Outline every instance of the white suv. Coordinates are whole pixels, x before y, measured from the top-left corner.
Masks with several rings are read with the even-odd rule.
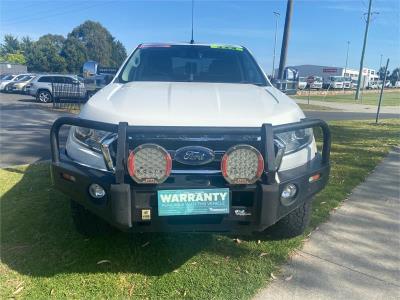
[[[49,74],[42,74],[34,78],[26,87],[26,93],[36,98],[37,102],[47,103],[52,102],[54,98],[71,99],[86,99],[87,95],[85,87],[82,79],[75,75]]]
[[[78,231],[90,235],[102,232],[111,224],[123,230],[134,232],[165,231],[220,231],[246,232],[261,231],[275,223],[275,232],[283,236],[293,236],[304,232],[310,217],[312,196],[326,185],[329,175],[330,132],[326,123],[320,120],[308,120],[294,101],[272,86],[259,66],[246,48],[232,45],[166,44],[140,44],[127,59],[112,82],[94,95],[83,108],[78,118],[64,117],[55,121],[51,131],[52,161],[52,174],[55,185],[72,199],[72,215]],[[65,149],[59,146],[58,133],[62,125],[72,125]],[[323,137],[322,155],[317,150],[311,127],[322,127]]]

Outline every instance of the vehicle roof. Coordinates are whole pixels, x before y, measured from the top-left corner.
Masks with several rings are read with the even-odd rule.
[[[53,76],[58,77],[60,76],[67,77],[65,76],[70,77],[75,77],[78,75],[72,74],[36,74],[37,77],[48,76]]]
[[[154,46],[161,45],[180,46],[212,46],[231,47],[236,47],[245,48],[244,46],[240,45],[231,44],[213,43],[197,43],[179,42],[147,42],[139,44],[139,46]]]

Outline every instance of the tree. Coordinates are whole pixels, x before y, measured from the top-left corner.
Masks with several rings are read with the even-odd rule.
[[[0,56],[0,61],[2,62],[6,62],[18,64],[22,64],[22,65],[26,64],[26,60],[24,55],[19,51],[15,52],[17,53],[9,53],[3,56]]]
[[[126,57],[126,51],[123,45],[112,36],[109,31],[98,22],[90,21],[85,21],[84,23],[73,29],[73,31],[69,34],[67,39],[75,38],[82,43],[86,50],[86,55],[87,59],[96,61],[104,66],[113,67],[118,67]]]
[[[50,45],[60,54],[64,44],[65,40],[64,36],[60,35],[47,34],[42,36],[41,36],[37,42],[38,43],[46,43]]]
[[[63,44],[65,38],[60,35],[55,35],[47,34],[49,35],[42,36],[39,40],[35,42],[30,50],[26,55],[27,63],[30,70],[41,72],[66,72],[66,62],[64,58],[60,55]]]
[[[4,37],[4,41],[0,46],[0,55],[3,56],[14,53],[18,52],[20,49],[20,44],[17,38],[10,34],[6,34]]]
[[[122,43],[120,41],[116,40],[115,40],[113,44],[112,58],[113,62],[113,67],[119,67],[123,62],[127,56],[126,50]]]
[[[390,80],[393,86],[394,86],[397,81],[400,81],[400,67],[396,67],[398,68],[395,68],[392,72],[390,76]]]
[[[88,60],[86,49],[83,43],[78,39],[70,35],[66,40],[63,47],[61,54],[67,62],[67,68],[68,72],[75,73],[80,72],[84,62]]]
[[[4,36],[4,41],[0,46],[0,60],[4,61],[8,60],[11,62],[26,63],[29,70],[40,72],[67,72],[76,73],[80,72],[84,62],[88,60],[94,60],[106,67],[119,67],[126,57],[126,52],[125,48],[120,41],[116,40],[100,23],[92,21],[87,21],[73,29],[66,38],[61,35],[46,34],[40,37],[37,41],[33,41],[28,37],[23,37],[20,42],[16,37],[8,34]]]
[[[380,80],[384,80],[385,72],[385,68],[387,67],[380,67],[379,72],[378,70],[378,75]],[[387,77],[388,76],[390,72],[388,69],[387,73]]]
[[[32,49],[34,42],[30,37],[26,36],[24,37],[23,37],[20,43],[20,48],[24,53],[28,52]]]

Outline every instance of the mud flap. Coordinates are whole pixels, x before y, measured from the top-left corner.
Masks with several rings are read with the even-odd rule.
[[[111,196],[112,202],[111,200],[112,215],[113,221],[119,226],[126,228],[132,228],[131,204],[131,200],[130,185],[128,184],[111,184]]]

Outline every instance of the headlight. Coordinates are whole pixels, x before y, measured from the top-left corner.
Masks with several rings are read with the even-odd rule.
[[[154,144],[142,144],[130,152],[127,163],[128,171],[131,177],[135,182],[143,184],[160,184],[168,178],[171,172],[172,166],[172,160],[170,154],[161,146]]]
[[[81,144],[92,150],[96,151],[101,153],[101,145],[102,141],[110,135],[112,134],[112,133],[105,131],[96,130],[88,128],[82,127],[74,127],[70,130],[73,130],[73,135],[76,140]]]
[[[228,149],[224,155],[221,161],[221,170],[224,177],[229,183],[234,184],[251,184],[257,181],[261,177],[264,167],[264,161],[262,156],[259,151],[255,148],[249,145],[237,145]]]
[[[313,138],[313,131],[310,127],[305,129],[301,129],[293,131],[281,133],[276,135],[277,139],[279,139],[285,146],[285,154],[289,154],[300,150],[306,147],[312,142]]]

